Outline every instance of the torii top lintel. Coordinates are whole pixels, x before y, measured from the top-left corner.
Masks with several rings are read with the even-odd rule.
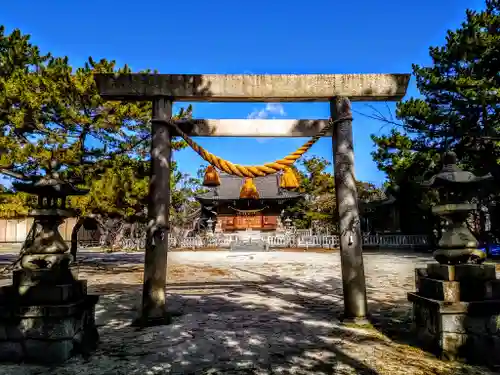
[[[134,73],[121,75],[107,74],[96,74],[95,78],[101,97],[110,100],[148,100],[158,97],[168,97],[175,101],[252,102],[326,102],[335,97],[347,97],[352,101],[399,101],[405,96],[410,78],[410,74],[308,74],[238,75],[214,74],[200,75],[178,74],[150,74]]]

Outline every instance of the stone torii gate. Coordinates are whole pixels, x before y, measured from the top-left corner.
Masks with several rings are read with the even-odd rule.
[[[172,116],[172,105],[173,101],[236,102],[330,102],[331,119],[341,119],[328,135],[332,136],[336,195],[340,230],[340,248],[344,303],[344,318],[357,321],[365,319],[367,312],[367,303],[357,196],[355,184],[351,101],[399,101],[405,96],[410,74],[344,74],[334,75],[318,74],[296,75],[209,75],[149,74],[137,73],[123,75],[97,74],[95,78],[101,97],[111,100],[151,101],[153,106],[152,123],[151,171],[148,214],[149,220],[145,258],[142,310],[137,323],[142,326],[165,323],[169,321],[165,304],[165,296],[169,222],[170,190],[171,138],[176,135],[169,124]],[[184,132],[193,136],[290,137],[307,137],[315,135],[328,124],[328,120],[203,120],[181,121],[177,123]]]

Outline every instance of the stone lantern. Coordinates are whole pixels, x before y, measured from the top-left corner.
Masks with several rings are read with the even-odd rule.
[[[206,221],[207,228],[207,232],[209,235],[213,235],[214,233],[214,225],[213,227],[214,222],[215,221],[210,218],[209,217]]]
[[[490,175],[479,177],[460,169],[456,163],[456,154],[449,152],[443,156],[443,169],[423,184],[424,187],[439,189],[441,204],[433,207],[432,212],[446,219],[447,223],[434,255],[438,263],[430,263],[424,268],[416,267],[415,274],[416,292],[408,293],[408,299],[413,305],[413,328],[417,339],[423,347],[445,359],[462,359],[494,366],[500,365],[498,354],[500,350],[500,280],[496,279],[496,264],[483,264],[486,254],[478,250],[478,242],[466,225],[467,215],[478,207],[474,204],[466,203],[466,200],[476,194],[482,185],[492,178]]]
[[[440,264],[459,264],[471,262],[480,263],[484,261],[486,256],[485,252],[478,250],[479,243],[468,227],[466,221],[469,213],[477,209],[477,204],[465,202],[467,198],[472,198],[486,181],[494,178],[489,174],[480,178],[470,172],[464,171],[458,167],[456,154],[448,151],[443,157],[443,166],[440,172],[421,184],[423,187],[437,189],[440,194],[440,204],[432,207],[432,213],[438,215],[446,220],[446,224],[437,248],[434,252],[434,257]]]
[[[94,317],[98,296],[88,295],[86,280],[77,280],[77,270],[73,263],[73,257],[67,253],[69,249],[58,229],[65,219],[75,214],[66,207],[66,197],[87,194],[88,190],[81,190],[66,182],[61,181],[57,173],[52,174],[26,182],[19,182],[12,184],[17,190],[38,196],[38,204],[30,214],[34,219],[34,223],[21,251],[19,265],[13,272],[13,284],[0,288],[0,330],[6,334],[0,340],[0,361],[21,361],[48,364],[55,364],[63,362],[75,354],[87,354],[96,347],[99,338]]]

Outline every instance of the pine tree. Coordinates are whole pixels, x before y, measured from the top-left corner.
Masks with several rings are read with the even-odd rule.
[[[387,174],[390,185],[399,185],[403,212],[412,212],[419,211],[417,205],[427,198],[418,190],[418,182],[423,178],[428,177],[439,170],[441,152],[454,149],[464,167],[480,175],[492,172],[500,179],[499,159],[500,155],[500,79],[498,72],[500,57],[500,0],[487,0],[485,10],[481,11],[467,10],[465,20],[458,29],[447,33],[445,44],[439,47],[430,47],[429,52],[433,63],[429,66],[413,65],[413,71],[421,98],[411,98],[397,105],[396,116],[401,122],[400,127],[393,129],[389,136],[371,136],[378,149],[372,154],[379,168]],[[412,215],[404,215],[407,219]]]
[[[288,215],[295,216],[294,224],[299,228],[310,228],[313,222],[320,223],[321,227],[328,228],[332,231],[336,229],[337,221],[335,187],[334,176],[325,170],[332,164],[327,160],[317,156],[310,156],[299,161],[296,171],[300,178],[300,185],[296,192],[303,194],[305,199],[299,201],[289,206],[286,210]],[[358,196],[359,200],[364,201],[370,201],[381,196],[381,191],[372,184],[360,181],[356,181]]]
[[[412,98],[398,104],[396,115],[402,122],[402,131],[394,131],[389,137],[373,137],[379,149],[375,156],[381,167],[390,166],[394,169],[399,168],[395,159],[387,165],[389,159],[393,158],[385,149],[389,148],[403,152],[399,157],[412,158],[414,150],[430,154],[441,152],[445,149],[454,149],[462,161],[481,174],[492,168],[497,168],[500,149],[494,141],[500,139],[500,78],[498,71],[500,56],[500,0],[487,0],[485,11],[466,10],[466,21],[456,31],[448,31],[444,47],[430,47],[431,66],[412,65],[418,89],[424,98]],[[436,157],[432,156],[427,158],[429,162],[436,161]],[[394,172],[387,169],[388,174]]]
[[[95,61],[91,57],[83,67],[74,70],[69,64],[69,59],[40,54],[38,48],[29,42],[29,37],[15,29],[9,36],[0,28],[0,170],[5,175],[15,178],[24,178],[51,172],[51,160],[57,160],[60,175],[65,179],[90,189],[88,196],[72,198],[70,203],[84,215],[92,215],[105,223],[109,217],[126,222],[144,219],[148,187],[151,116],[151,104],[146,102],[119,102],[105,101],[99,96],[93,77],[94,73],[130,73],[128,66],[117,68],[115,62],[105,60]],[[3,211],[0,215],[25,214],[32,200],[19,194],[14,196],[9,192],[4,192],[0,198]],[[179,205],[185,191],[177,187],[186,177],[177,178],[179,173],[175,162],[172,169],[174,202]],[[174,151],[186,147],[185,141],[173,139]],[[180,110],[179,117],[191,117],[192,107]]]

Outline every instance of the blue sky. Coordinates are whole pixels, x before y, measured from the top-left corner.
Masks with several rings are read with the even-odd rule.
[[[146,0],[138,2],[128,0],[44,1],[17,0],[4,2],[0,14],[0,21],[9,31],[14,27],[32,35],[32,40],[45,52],[69,56],[72,66],[80,66],[88,57],[114,59],[121,65],[127,63],[133,70],[156,69],[163,73],[399,73],[411,72],[411,63],[428,64],[428,46],[443,44],[447,29],[456,28],[464,19],[466,8],[480,9],[485,1],[477,0],[443,0],[397,1],[353,0],[346,2],[322,0],[298,1],[206,1],[196,0],[172,1]],[[218,155],[240,164],[259,164],[280,158],[303,143],[304,139],[198,138],[199,143]],[[329,112],[328,103],[283,103],[283,107],[266,107],[266,103],[195,103],[194,114],[196,118],[247,118],[250,114],[278,118],[328,118]],[[357,179],[381,185],[385,177],[376,167],[370,155],[373,150],[370,134],[388,132],[382,123],[364,117],[358,113],[372,114],[372,110],[364,104],[355,103],[354,127]],[[183,172],[194,173],[203,161],[190,149],[174,154]],[[311,153],[332,160],[332,139],[324,138],[312,148]],[[388,115],[385,103],[377,103],[376,107]],[[412,81],[407,97],[417,95]]]

